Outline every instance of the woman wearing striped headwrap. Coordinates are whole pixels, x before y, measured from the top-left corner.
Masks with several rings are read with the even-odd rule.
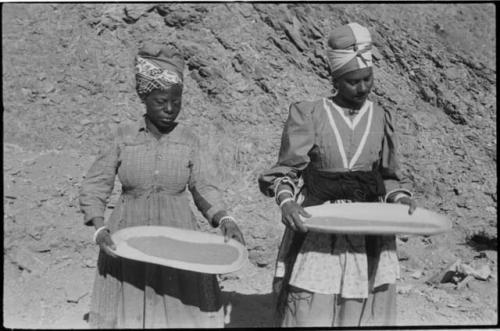
[[[395,283],[400,274],[396,251],[395,236],[342,235],[308,232],[299,216],[310,217],[302,207],[330,203],[369,202],[383,201],[407,204],[411,214],[416,207],[409,191],[401,187],[401,177],[399,172],[393,123],[391,113],[376,106],[367,99],[373,84],[373,70],[370,32],[356,22],[336,28],[329,37],[327,49],[334,91],[332,97],[295,103],[290,106],[289,115],[283,131],[278,162],[259,177],[260,190],[267,196],[274,196],[282,214],[282,221],[287,227],[280,246],[273,285],[276,299],[276,324],[283,327],[394,325],[396,313],[395,296]]]
[[[190,208],[186,188],[190,191],[196,206],[214,227],[219,227],[226,239],[233,238],[244,244],[243,236],[233,218],[226,213],[219,191],[207,181],[201,159],[199,141],[185,125],[176,121],[182,101],[184,59],[174,48],[145,45],[136,58],[136,91],[146,107],[145,117],[136,123],[119,127],[115,138],[91,167],[82,184],[80,195],[80,203],[86,225],[93,225],[96,229],[94,240],[100,248],[89,316],[89,324],[94,328],[217,328],[224,327],[224,313],[221,300],[221,292],[215,275],[187,271],[121,258],[113,253],[114,245],[110,234],[122,228],[143,225],[162,225],[197,230],[197,221]],[[104,213],[107,201],[113,189],[116,174],[122,185],[122,194],[108,221],[104,224]]]

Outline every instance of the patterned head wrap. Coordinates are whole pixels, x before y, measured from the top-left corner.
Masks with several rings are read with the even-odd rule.
[[[154,89],[166,90],[174,85],[183,85],[183,76],[184,60],[181,54],[174,48],[165,46],[161,47],[153,44],[145,44],[140,50],[135,59],[136,77],[136,89],[139,96],[143,101]]]
[[[372,57],[371,48],[372,42],[370,33],[368,29],[356,23],[351,23],[340,27],[332,31],[328,39],[328,45],[327,54],[330,66],[332,77],[337,78],[348,72],[372,66]]]

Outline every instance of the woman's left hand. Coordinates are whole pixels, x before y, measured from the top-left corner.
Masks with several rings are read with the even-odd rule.
[[[397,203],[404,204],[409,206],[408,214],[413,214],[413,213],[417,207],[417,205],[415,201],[410,197],[401,197],[395,202]]]
[[[229,220],[224,222],[219,226],[224,236],[224,242],[228,242],[230,238],[231,239],[234,239],[241,243],[242,245],[246,245],[244,239],[243,235],[235,222],[231,220]]]

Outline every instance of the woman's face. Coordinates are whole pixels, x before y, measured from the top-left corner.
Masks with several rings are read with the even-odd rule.
[[[182,87],[175,85],[167,90],[153,90],[144,100],[146,107],[146,112],[150,121],[160,130],[170,128],[179,114],[181,108],[182,98]]]
[[[334,81],[334,86],[338,91],[338,95],[334,98],[341,106],[349,108],[358,109],[362,107],[368,96],[373,85],[373,71],[371,67],[367,67],[346,73]]]

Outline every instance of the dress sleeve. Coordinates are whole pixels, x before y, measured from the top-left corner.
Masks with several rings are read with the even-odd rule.
[[[312,116],[313,105],[310,103],[303,102],[290,105],[289,114],[282,133],[278,162],[271,168],[263,172],[258,179],[260,191],[265,195],[271,197],[275,196],[275,187],[281,178],[288,177],[296,186],[302,170],[306,168],[310,161],[308,153],[312,148],[314,144],[314,130]]]
[[[114,184],[119,162],[119,148],[116,138],[109,146],[101,151],[87,173],[81,185],[79,199],[81,211],[84,213],[84,224],[90,226],[92,218],[101,216],[104,217],[105,209],[109,198],[113,190]]]
[[[408,188],[410,183],[402,176],[399,163],[397,158],[398,150],[397,138],[396,136],[391,113],[386,108],[384,111],[385,122],[384,127],[384,136],[382,144],[380,168],[380,171],[382,175],[386,189],[386,201],[389,201],[398,194],[403,193],[410,196],[412,195]]]
[[[225,213],[225,205],[222,199],[222,195],[218,187],[213,184],[213,180],[209,180],[209,169],[210,165],[208,165],[206,159],[201,157],[201,152],[199,140],[195,139],[190,162],[190,175],[188,187],[193,197],[193,200],[197,208],[212,225],[214,224],[214,218],[215,214],[220,214],[221,211]],[[202,167],[202,159],[204,165]]]

